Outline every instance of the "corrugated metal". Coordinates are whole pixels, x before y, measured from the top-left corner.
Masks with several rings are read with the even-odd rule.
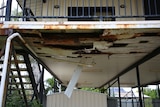
[[[69,98],[62,92],[63,93],[58,93],[50,95],[47,96],[47,107],[107,107],[107,96],[104,94],[93,92],[84,91],[80,90],[74,90],[72,95],[71,98]]]

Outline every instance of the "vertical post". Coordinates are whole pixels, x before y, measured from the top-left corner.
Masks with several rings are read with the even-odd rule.
[[[121,100],[121,95],[120,84],[120,80],[118,76],[118,84],[119,96],[119,102],[120,106],[118,107],[122,107]]]
[[[134,94],[132,89],[131,88],[132,96],[132,107],[134,107],[133,95]]]
[[[139,71],[139,67],[137,65],[136,69],[137,77],[138,88],[139,96],[140,107],[143,107],[142,100],[141,92],[140,83],[140,78]]]
[[[57,82],[55,78],[54,79],[54,94],[57,90],[57,84],[56,86]]]
[[[7,5],[6,10],[5,21],[10,21],[11,17],[10,19],[11,13],[11,9],[12,5],[11,7],[12,3],[12,0],[7,0]]]
[[[43,100],[44,90],[43,92],[44,88],[43,84],[44,74],[44,67],[42,67],[41,75],[42,75],[40,78],[40,103],[43,104]]]
[[[26,18],[24,18],[25,15],[26,17],[26,11],[27,13],[26,8],[26,0],[23,0],[23,6],[22,4],[23,8],[22,6],[23,11],[23,20],[24,22]]]
[[[160,98],[160,88],[158,83],[157,87],[158,95],[159,100]]]
[[[143,95],[143,107],[145,107],[145,105],[144,94]],[[143,86],[142,88],[142,94],[143,92]]]
[[[109,84],[109,98],[111,95],[110,83]]]

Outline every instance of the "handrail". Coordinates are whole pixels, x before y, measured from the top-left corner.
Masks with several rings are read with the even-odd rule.
[[[23,42],[25,46],[33,52],[36,56],[37,56],[34,52],[35,51],[32,51],[32,50],[26,43],[19,33],[15,33],[13,34],[7,38],[5,52],[3,66],[1,78],[0,91],[0,107],[4,107],[4,101],[3,103],[4,99],[3,97],[4,95],[5,87],[5,83],[7,71],[8,63],[9,56],[11,43],[12,39],[16,38],[17,37]]]

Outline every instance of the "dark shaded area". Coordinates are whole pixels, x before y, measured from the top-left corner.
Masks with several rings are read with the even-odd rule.
[[[67,19],[69,20],[67,21],[100,21],[98,20],[105,21],[115,21],[115,18],[112,17],[115,15],[115,7],[68,7],[68,16],[72,17]]]
[[[160,0],[144,0],[144,6],[145,16],[145,20],[160,20],[160,15],[159,17],[160,13],[160,5],[159,7],[160,3]]]

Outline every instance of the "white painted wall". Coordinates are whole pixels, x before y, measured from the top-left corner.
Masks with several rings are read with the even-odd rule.
[[[83,7],[81,6],[88,7],[98,7],[102,6],[105,7],[109,7],[114,6],[115,8],[115,15],[118,16],[128,16],[143,15],[143,7],[142,0],[108,0],[74,0],[47,0],[47,2],[46,3],[42,3],[42,0],[27,0],[26,3],[26,7],[31,8],[35,16],[67,16],[68,14],[68,7]],[[116,20],[118,21],[127,20],[143,20],[143,18],[117,18]],[[59,18],[55,19],[54,17],[54,21],[66,21],[68,20],[63,18],[61,19]],[[119,8],[119,4],[120,5],[123,4],[125,5],[125,8]],[[55,5],[59,5],[59,8],[54,8]],[[53,21],[53,19],[48,19],[46,20],[48,21]],[[17,0],[21,2],[19,3],[22,4],[22,1],[24,0]],[[41,20],[45,20],[47,19],[44,19]]]

